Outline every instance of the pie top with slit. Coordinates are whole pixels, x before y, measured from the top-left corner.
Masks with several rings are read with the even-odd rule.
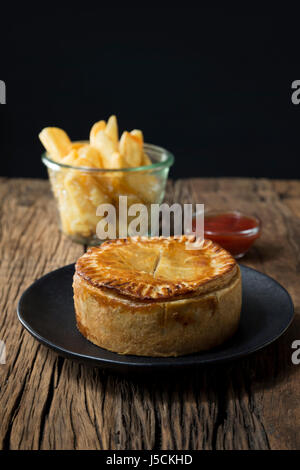
[[[193,244],[194,240],[190,237],[184,236],[178,238],[170,237],[166,238],[160,237],[149,238],[145,237],[138,237],[108,241],[97,247],[90,248],[76,263],[76,273],[96,288],[106,288],[113,289],[119,294],[140,300],[154,301],[159,300],[171,300],[177,297],[202,295],[225,286],[237,274],[237,265],[233,257],[226,251],[218,245],[210,240],[205,240],[197,245]]]

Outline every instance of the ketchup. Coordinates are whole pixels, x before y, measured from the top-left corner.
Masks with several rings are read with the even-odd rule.
[[[236,211],[230,212],[209,212],[205,214],[204,223],[204,233],[205,237],[216,242],[228,251],[234,256],[238,258],[242,257],[249,249],[252,244],[260,235],[260,221],[256,217],[248,216]]]

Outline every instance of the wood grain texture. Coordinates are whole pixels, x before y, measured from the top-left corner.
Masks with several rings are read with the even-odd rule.
[[[297,317],[289,329],[275,344],[243,360],[223,366],[205,367],[178,375],[154,375],[134,377],[120,377],[64,359],[35,341],[20,325],[16,316],[16,304],[23,290],[44,273],[74,261],[83,252],[83,248],[67,240],[58,230],[55,215],[55,206],[47,181],[33,180],[10,180],[2,178],[0,182],[1,211],[0,216],[0,339],[5,341],[7,349],[7,365],[0,365],[0,449],[300,449],[300,366],[291,364],[292,341],[300,338],[300,300],[299,283],[300,261],[300,181],[271,181],[263,179],[195,179],[169,182],[166,197],[167,202],[203,202],[210,208],[234,208],[258,215],[263,222],[263,234],[242,262],[272,276],[285,286],[293,297]]]

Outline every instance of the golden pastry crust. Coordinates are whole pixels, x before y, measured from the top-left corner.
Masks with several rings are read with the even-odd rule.
[[[175,239],[171,237],[167,239],[159,238],[150,239],[142,238],[107,242],[96,248],[92,248],[77,261],[73,285],[77,325],[82,334],[96,345],[121,354],[129,354],[149,356],[176,356],[201,351],[218,346],[233,335],[239,324],[241,305],[241,279],[239,267],[231,255],[214,243],[206,239],[201,250],[185,250],[186,237]]]
[[[185,295],[199,295],[226,284],[235,274],[237,266],[235,261],[229,253],[216,244],[206,239],[199,249],[187,249],[186,244],[193,241],[192,237],[183,236],[179,238],[170,237],[166,238],[160,237],[149,238],[145,237],[140,237],[107,241],[99,247],[93,247],[77,261],[76,272],[94,287],[104,287],[116,290],[119,294],[132,297],[139,300],[170,300]]]

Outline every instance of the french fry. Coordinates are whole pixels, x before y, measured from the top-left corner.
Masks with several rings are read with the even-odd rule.
[[[53,127],[47,127],[42,130],[39,135],[40,140],[48,153],[53,160],[59,161],[71,151],[72,145],[70,140],[66,132],[59,128]]]
[[[104,203],[108,203],[112,202],[108,195],[104,192],[96,180],[94,177],[95,183],[90,189],[89,194],[89,198],[95,208],[97,208],[100,204]]]
[[[100,153],[97,149],[89,145],[85,145],[78,150],[79,156],[79,158],[78,162],[79,166],[83,166],[95,168],[103,168],[103,165]]]
[[[86,144],[77,149],[73,148],[69,153],[69,154],[62,159],[61,163],[75,166],[79,167],[102,168],[102,162],[101,157],[98,151],[94,148],[87,144]]]
[[[112,140],[103,130],[100,130],[96,135],[94,140],[93,143],[93,147],[94,147],[99,151],[102,158],[104,168],[111,169],[113,168],[112,164],[111,159],[112,154],[118,151],[118,147],[117,143]]]
[[[140,140],[142,145],[143,145],[144,141],[144,139],[142,131],[137,129],[135,129],[130,132],[131,136],[132,135]]]
[[[144,144],[144,139],[142,131],[137,129],[133,129],[130,134],[137,138],[141,141],[142,147]],[[149,157],[145,152],[143,152],[141,164],[143,166],[151,165],[152,163],[152,162]]]
[[[104,192],[110,195],[110,197],[114,197],[115,192],[118,191],[124,177],[124,175],[121,170],[120,172],[116,171],[117,172],[109,172],[101,174],[101,184]],[[110,162],[112,169],[123,169],[123,161],[122,163],[123,158],[119,152],[115,152],[111,155]]]
[[[152,162],[149,157],[145,152],[143,152],[142,161],[142,166],[152,165]]]
[[[105,133],[115,142],[118,143],[119,138],[118,131],[118,127],[117,120],[115,115],[111,115],[107,122],[107,124],[105,129]]]
[[[70,211],[70,216],[71,220],[69,224],[73,234],[79,231],[84,236],[89,236],[95,233],[96,226],[100,218],[96,214],[96,209],[100,204],[110,202],[110,198],[102,191],[96,179],[92,176],[70,170],[66,176],[64,182],[64,187],[67,194],[68,202],[67,206],[68,210],[65,211],[64,215],[68,217],[68,211]]]
[[[144,203],[151,203],[157,200],[157,195],[159,194],[160,188],[159,182],[156,176],[152,175],[148,173],[137,172],[133,172],[127,174],[124,179],[124,183],[127,187],[130,192],[134,192]]]
[[[137,137],[133,135],[126,131],[122,135],[120,140],[119,149],[121,154],[124,158],[126,163],[125,163],[127,167],[137,167],[141,165],[143,152],[141,140]]]
[[[126,159],[124,155],[123,155],[119,152],[114,152],[111,157],[111,162],[112,168],[117,169],[123,169],[128,167],[128,164]]]
[[[61,163],[68,165],[72,165],[77,166],[77,163],[76,163],[79,156],[78,151],[79,150],[73,149],[62,159]]]
[[[117,208],[118,208],[119,201],[119,197],[122,196],[127,196],[127,207],[129,208],[131,205],[136,204],[142,204],[143,202],[140,197],[133,192],[130,192],[129,188],[121,182],[114,190],[112,197],[113,202],[115,203]]]
[[[78,150],[83,147],[87,145],[86,143],[82,142],[72,142],[71,145],[71,149]]]
[[[106,126],[106,122],[103,120],[96,122],[92,127],[90,133],[90,141],[91,145],[94,145],[95,138],[98,132],[102,130],[102,131],[105,130]]]

